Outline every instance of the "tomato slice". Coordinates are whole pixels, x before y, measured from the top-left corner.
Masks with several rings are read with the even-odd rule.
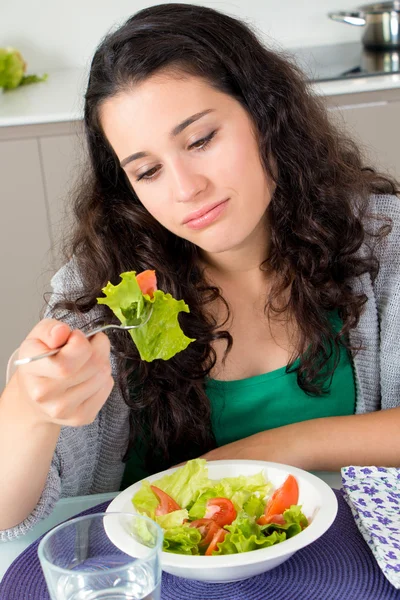
[[[228,532],[224,529],[223,528],[219,528],[219,529],[215,534],[205,553],[206,556],[211,556],[214,551],[218,550],[217,544],[223,542],[224,539]]]
[[[232,523],[236,517],[236,511],[233,504],[229,499],[222,497],[218,497],[209,499],[206,504],[206,512],[203,518],[208,518],[214,520],[221,528]]]
[[[152,298],[156,289],[157,291],[157,282],[156,275],[154,270],[146,270],[136,275],[136,279],[143,294],[148,294]]]
[[[257,524],[262,525],[264,525],[274,523],[280,525],[285,525],[285,520],[282,514],[274,514],[269,516],[263,515],[257,520]]]
[[[189,526],[191,527],[195,527],[201,532],[202,538],[199,544],[199,548],[202,549],[207,548],[220,528],[214,520],[210,519],[203,518],[191,522]]]
[[[150,486],[155,495],[156,495],[160,502],[155,511],[156,516],[168,514],[169,513],[181,509],[181,507],[166,493],[164,491],[153,485]]]
[[[280,515],[292,505],[296,505],[298,502],[299,493],[297,481],[293,475],[289,475],[283,484],[273,494],[266,506],[264,514],[267,518],[273,515]]]

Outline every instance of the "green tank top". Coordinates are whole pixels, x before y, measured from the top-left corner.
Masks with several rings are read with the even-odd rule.
[[[286,373],[286,366],[268,373],[241,380],[230,381],[208,380],[206,384],[206,392],[210,400],[212,409],[212,426],[218,447],[265,430],[271,429],[298,422],[323,417],[336,416],[353,414],[355,409],[355,387],[352,363],[345,349],[342,349],[340,362],[333,375],[328,394],[323,396],[308,396],[298,385],[296,372]]]
[[[205,383],[205,389],[211,404],[213,430],[218,447],[266,430],[302,421],[323,417],[347,415],[354,414],[356,394],[352,360],[347,350],[341,346],[340,353],[340,360],[331,379],[328,394],[321,396],[309,396],[297,385],[297,372],[286,373],[286,366],[268,373],[241,380],[226,381],[207,379]],[[136,450],[127,462],[123,479],[121,489],[149,475],[143,468],[143,452]]]

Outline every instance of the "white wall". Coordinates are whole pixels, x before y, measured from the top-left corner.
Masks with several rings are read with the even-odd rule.
[[[0,46],[12,45],[20,49],[28,63],[28,72],[44,69],[70,67],[86,65],[103,35],[114,25],[122,22],[132,14],[141,8],[160,3],[137,0],[0,0]],[[294,47],[300,45],[314,45],[359,40],[363,29],[331,21],[327,16],[328,12],[334,10],[349,10],[358,4],[349,0],[263,0],[209,1],[205,0],[199,3],[245,19],[256,25],[263,35],[274,37],[282,47]]]

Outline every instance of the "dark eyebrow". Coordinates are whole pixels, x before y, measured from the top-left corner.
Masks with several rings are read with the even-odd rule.
[[[214,111],[214,109],[207,109],[207,110],[197,113],[186,119],[181,123],[172,129],[171,137],[175,137],[180,134],[183,130],[193,123],[209,113]],[[125,167],[129,163],[135,160],[148,156],[147,152],[142,151],[133,154],[122,160],[120,164],[121,168]]]
[[[125,167],[127,164],[135,160],[148,156],[149,155],[145,152],[138,152],[129,156],[123,160],[122,160],[120,164],[121,168]]]
[[[172,137],[176,137],[180,133],[186,128],[194,122],[198,120],[209,113],[214,111],[214,109],[207,109],[207,110],[197,113],[186,119],[180,124],[175,127],[172,131],[171,134]]]

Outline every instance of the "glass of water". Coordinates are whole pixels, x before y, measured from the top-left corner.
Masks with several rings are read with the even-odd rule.
[[[162,529],[152,520],[143,516],[127,513],[110,513],[93,514],[75,518],[56,527],[44,536],[39,545],[38,550],[39,557],[49,591],[52,600],[160,600],[161,592],[161,556],[163,536]]]

